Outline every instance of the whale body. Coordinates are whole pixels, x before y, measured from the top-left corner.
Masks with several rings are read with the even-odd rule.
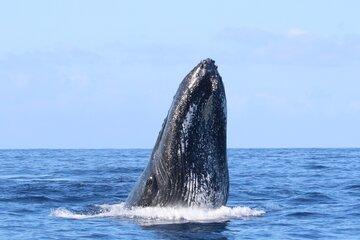
[[[226,124],[227,120],[226,109],[226,97],[222,79],[218,72],[217,67],[212,59],[205,59],[198,64],[182,81],[177,91],[159,134],[148,164],[126,201],[126,206],[171,206],[216,208],[226,204],[229,190],[229,178],[226,147]]]

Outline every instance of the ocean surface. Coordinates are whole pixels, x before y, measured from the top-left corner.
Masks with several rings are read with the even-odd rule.
[[[227,206],[216,210],[177,208],[141,208],[127,209],[123,207],[123,203],[148,161],[151,150],[132,149],[126,150],[47,150],[0,150],[0,239],[170,239],[360,239],[360,149],[229,149],[228,154],[230,177],[230,196]]]

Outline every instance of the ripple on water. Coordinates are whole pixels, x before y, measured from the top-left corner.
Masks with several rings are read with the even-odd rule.
[[[0,202],[5,202],[16,203],[14,202],[21,203],[39,203],[54,202],[58,202],[58,201],[49,197],[45,196],[15,196],[17,197],[7,198],[0,198]]]
[[[320,213],[316,212],[304,211],[295,211],[297,212],[293,212],[286,214],[287,217],[300,218],[321,218],[329,214]]]
[[[348,185],[344,187],[344,189],[349,190],[360,190],[360,184],[350,184],[352,185]]]
[[[317,192],[309,192],[304,194],[303,194],[290,198],[289,201],[293,203],[300,204],[307,204],[311,203],[312,204],[316,204],[333,203],[335,200],[332,198],[323,193]]]
[[[305,168],[311,170],[321,170],[328,169],[330,168],[324,165],[316,164],[312,164],[310,165],[305,165]]]

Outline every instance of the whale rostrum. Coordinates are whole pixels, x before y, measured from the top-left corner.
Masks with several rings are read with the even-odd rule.
[[[212,59],[205,59],[198,64],[182,81],[177,91],[159,134],[148,164],[126,201],[127,206],[176,206],[189,207],[193,206],[215,208],[226,204],[229,190],[229,178],[226,147],[226,124],[227,120],[225,91],[222,79],[218,72],[217,67]]]

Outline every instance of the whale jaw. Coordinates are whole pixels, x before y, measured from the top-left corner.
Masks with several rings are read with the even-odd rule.
[[[185,78],[181,83],[160,132],[147,167],[144,171],[137,184],[127,200],[128,205],[145,206],[186,206],[219,207],[226,204],[229,188],[229,180],[226,150],[226,100],[224,86],[213,60],[207,59],[200,62]]]

